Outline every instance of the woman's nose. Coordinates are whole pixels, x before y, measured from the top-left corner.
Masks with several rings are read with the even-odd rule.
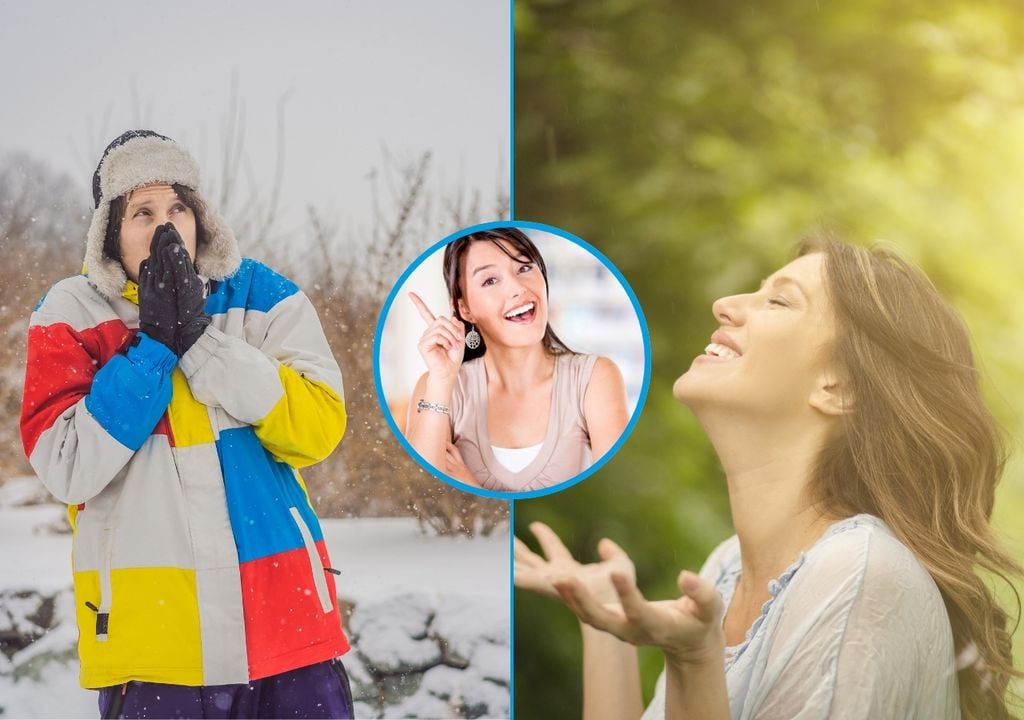
[[[743,313],[742,295],[734,295],[720,298],[713,303],[712,310],[715,319],[724,325],[736,325],[742,323]]]

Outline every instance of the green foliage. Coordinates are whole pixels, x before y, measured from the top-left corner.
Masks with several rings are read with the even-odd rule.
[[[703,433],[669,390],[716,327],[709,308],[715,297],[748,290],[789,258],[797,240],[828,229],[853,242],[884,240],[922,267],[964,316],[974,335],[988,398],[1013,439],[1021,437],[1024,378],[1022,325],[1024,251],[1018,197],[1024,187],[1024,14],[1011,2],[954,3],[861,1],[842,3],[677,3],[666,0],[621,0],[576,4],[565,0],[521,0],[516,3],[515,217],[562,226],[598,246],[622,270],[636,292],[650,323],[654,370],[647,405],[629,440],[614,461],[579,486],[556,496],[516,503],[516,533],[525,538],[528,521],[542,519],[564,534],[576,554],[593,558],[595,542],[605,534],[619,541],[637,560],[640,584],[651,597],[676,596],[675,577],[681,568],[698,568],[708,551],[731,532],[723,478]],[[580,656],[578,630],[568,612],[535,598],[516,593],[516,709],[524,717],[572,717],[579,714]],[[1001,490],[995,520],[1024,557],[1024,464],[1012,462]],[[650,693],[660,658],[644,654],[644,688]]]

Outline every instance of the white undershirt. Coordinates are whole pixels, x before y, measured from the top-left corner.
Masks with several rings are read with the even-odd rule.
[[[503,448],[492,445],[492,450],[497,461],[507,469],[514,473],[519,472],[529,465],[538,455],[544,443],[540,443],[533,446],[522,448]]]

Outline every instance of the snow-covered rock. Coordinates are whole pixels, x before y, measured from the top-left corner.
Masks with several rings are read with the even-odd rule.
[[[472,657],[470,668],[484,680],[508,687],[510,678],[510,653],[508,645],[500,645],[488,642],[483,642],[478,645]]]
[[[72,663],[77,666],[77,641],[78,633],[75,623],[73,591],[69,588],[51,598],[46,598],[47,603],[53,608],[51,625],[47,627],[41,637],[14,654],[10,659],[14,667],[15,678],[29,677],[36,680],[42,679],[47,665],[54,661],[66,664]]]
[[[508,690],[488,681],[484,681],[476,671],[470,670],[463,671],[445,666],[437,666],[424,674],[417,694],[410,698],[410,702],[423,706],[437,705],[428,700],[427,696],[443,702],[451,716],[463,718],[492,717],[507,717],[509,710],[509,695]]]
[[[400,704],[407,698],[416,694],[420,687],[422,676],[422,672],[411,672],[384,676],[382,683],[384,687],[383,702],[385,706],[394,706]]]
[[[382,717],[380,707],[375,704],[370,704],[359,701],[354,702],[354,709],[357,720],[375,720]]]
[[[350,627],[355,636],[361,637],[372,632],[379,623],[380,617],[387,617],[390,626],[416,639],[426,638],[426,629],[435,614],[434,604],[425,593],[406,592],[381,600],[355,605],[351,620]]]
[[[442,700],[461,697],[460,689],[467,677],[463,671],[447,666],[437,666],[424,673],[421,685],[422,690]]]
[[[33,590],[2,590],[0,594],[0,638],[29,638],[34,639],[42,635],[49,626],[53,613],[53,601]]]
[[[342,657],[342,661],[348,676],[354,700],[363,701],[379,704],[382,694],[375,677],[368,671],[362,658],[357,649],[353,649]]]
[[[420,672],[441,662],[441,652],[437,642],[428,636],[428,627],[434,615],[432,604],[423,593],[405,593],[395,597],[369,603],[364,606],[357,605],[353,613],[350,626],[361,654],[377,673],[387,675],[399,675]]]
[[[509,616],[502,613],[502,601],[497,599],[485,599],[460,596],[444,596],[438,601],[436,615],[432,624],[432,633],[439,639],[446,663],[455,667],[467,667],[478,643],[486,641],[509,647]]]
[[[421,691],[397,704],[387,707],[384,717],[389,718],[457,718],[465,717],[458,709],[454,708],[447,702]]]
[[[364,673],[373,680],[372,688],[379,691],[379,697],[374,698],[365,677],[353,682],[354,695],[369,706],[377,699],[385,718],[425,717],[462,718],[507,716],[509,708],[510,652],[508,641],[508,619],[501,604],[480,597],[444,595],[429,596],[424,593],[403,593],[394,597],[354,605],[350,619],[353,642],[358,651],[352,661],[353,675]]]
[[[507,686],[500,686],[488,681],[467,683],[462,695],[460,708],[465,718],[486,718],[507,717],[509,713],[509,690]]]

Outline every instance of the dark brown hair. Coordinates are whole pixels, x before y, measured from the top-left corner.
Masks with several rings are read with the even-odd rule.
[[[454,309],[454,315],[464,323],[467,333],[472,325],[460,316],[458,301],[464,299],[463,280],[465,258],[472,243],[486,241],[491,243],[507,256],[515,260],[536,265],[540,270],[544,279],[546,293],[548,289],[548,279],[546,265],[537,247],[523,231],[513,227],[491,229],[468,234],[457,239],[446,246],[443,261],[443,271],[448,293]],[[573,352],[561,341],[548,323],[542,341],[543,346],[549,353],[554,355]],[[471,350],[467,345],[464,352],[464,362],[483,356],[487,349],[482,337],[478,348]]]
[[[111,199],[103,248],[104,256],[117,261],[121,261],[120,240],[120,233],[126,207],[128,194]],[[207,237],[206,230],[202,220],[206,214],[205,204],[199,195],[186,186],[175,183],[171,185],[177,196],[194,213],[196,225],[196,243],[197,251],[205,245]]]
[[[843,416],[843,430],[820,453],[811,488],[818,499],[839,516],[869,513],[881,518],[929,571],[944,600],[959,661],[959,695],[963,720],[1001,720],[1010,717],[1006,695],[1010,678],[1022,675],[1012,667],[1010,619],[979,572],[1006,580],[1021,574],[1020,566],[1001,545],[990,524],[996,486],[1003,472],[1005,452],[1001,429],[983,401],[966,324],[922,272],[886,249],[856,247],[828,237],[803,242],[799,254],[824,253],[825,284],[835,312],[837,334],[832,356],[849,384],[852,411]]]

